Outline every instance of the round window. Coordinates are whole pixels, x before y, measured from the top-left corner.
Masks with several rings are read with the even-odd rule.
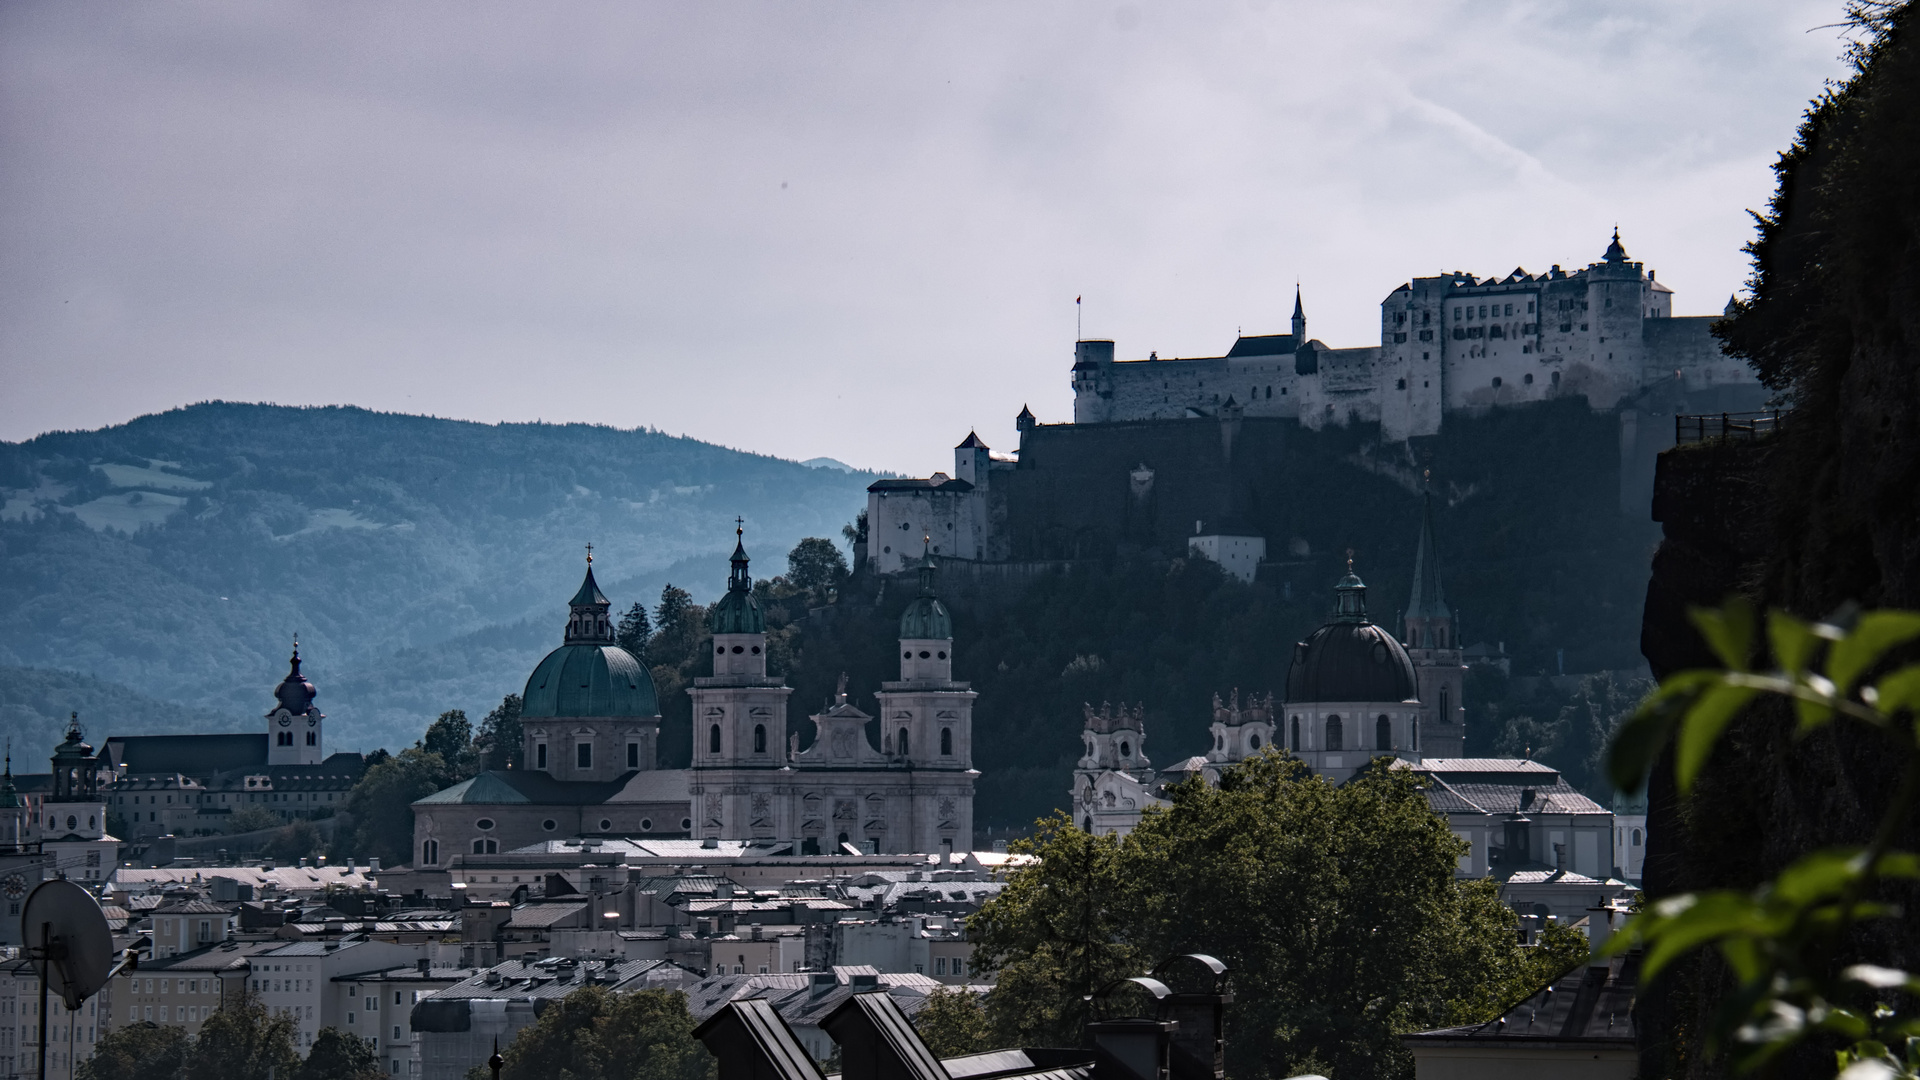
[[[653,821],[649,818],[643,818],[640,822],[640,827],[642,831],[651,831],[653,828]]]
[[[68,830],[73,830],[77,828],[77,819],[75,816],[69,815],[66,820]]]
[[[903,659],[911,659],[912,655],[911,651],[903,652]]]
[[[757,645],[751,647],[751,653],[757,655],[761,653],[761,647]]]
[[[740,654],[744,651],[743,647],[739,645],[732,646],[732,652],[736,654]]]
[[[938,652],[937,653],[937,658],[943,660],[947,659],[947,653],[943,650]]]
[[[542,821],[542,828],[546,831],[553,831],[557,829],[557,822],[553,819],[549,818]]]
[[[692,822],[690,818],[683,818],[681,825],[682,830],[691,830]]]
[[[604,832],[610,831],[612,827],[612,823],[610,819],[601,819],[599,823],[600,830]]]
[[[494,819],[489,818],[480,818],[475,822],[476,828],[482,831],[489,831],[493,829],[495,825]]]
[[[715,652],[716,650],[716,655],[723,655],[726,651],[724,646],[717,646]]]
[[[927,650],[921,650],[919,654],[920,659],[925,659],[929,658],[930,654]]]

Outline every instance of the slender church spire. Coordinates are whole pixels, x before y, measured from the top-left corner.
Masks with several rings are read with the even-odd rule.
[[[1423,491],[1423,513],[1417,547],[1412,586],[1406,615],[1408,619],[1431,620],[1448,620],[1452,616],[1445,602],[1441,583],[1439,562],[1433,533],[1431,489]]]

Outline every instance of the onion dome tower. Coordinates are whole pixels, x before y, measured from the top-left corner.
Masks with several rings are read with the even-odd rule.
[[[1353,571],[1350,557],[1347,573],[1335,587],[1336,604],[1332,619],[1295,647],[1287,679],[1288,746],[1321,774],[1341,781],[1376,755],[1393,755],[1418,760],[1420,706],[1415,669],[1404,647],[1384,628],[1368,621],[1365,584]]]
[[[609,601],[596,584],[589,544],[585,577],[569,604],[570,612],[562,645],[547,655],[530,675],[522,697],[523,759],[527,768],[567,781],[605,781],[637,769],[651,769],[656,761],[659,719],[656,689],[649,671],[634,657],[615,643]]]
[[[879,707],[882,754],[895,766],[906,769],[913,780],[912,809],[881,836],[874,836],[873,823],[867,825],[869,839],[878,842],[877,850],[952,853],[972,841],[973,772],[971,758],[972,703],[977,696],[968,683],[953,680],[953,619],[935,589],[938,569],[928,538],[923,537],[923,555],[916,565],[919,590],[900,617],[901,679],[884,683],[875,696]]]
[[[296,638],[293,646],[289,672],[274,691],[277,705],[265,715],[269,733],[268,762],[270,766],[320,764],[324,748],[322,722],[325,716],[313,704],[318,690],[301,672],[301,659]]]
[[[28,807],[16,790],[11,773],[10,747],[5,758],[4,772],[0,772],[0,854],[16,854],[27,847],[29,835],[27,825]]]
[[[695,678],[689,690],[693,719],[693,774],[689,789],[695,798],[694,817],[700,837],[731,838],[791,835],[791,801],[776,799],[766,785],[769,772],[786,769],[792,747],[787,731],[787,699],[793,691],[768,673],[766,620],[753,595],[742,519],[736,519],[736,537],[726,593],[710,608],[708,624],[713,644],[712,676]]]
[[[929,546],[916,566],[919,587],[917,596],[908,604],[901,617],[899,635],[902,650],[901,681],[951,681],[952,623],[948,610],[938,597],[935,585],[937,565],[931,553],[930,539],[925,541]]]

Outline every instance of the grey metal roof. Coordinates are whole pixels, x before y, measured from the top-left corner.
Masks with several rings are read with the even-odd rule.
[[[1486,1023],[1402,1035],[1403,1042],[1412,1045],[1484,1044],[1533,1045],[1556,1042],[1633,1047],[1634,1040],[1633,1008],[1639,962],[1637,957],[1614,957],[1603,966],[1590,966],[1584,962],[1559,976],[1543,988]]]
[[[703,1022],[692,1034],[704,1042],[712,1038],[707,1047],[718,1056],[738,1053],[748,1045],[771,1066],[781,1080],[823,1080],[820,1070],[781,1017],[765,999],[750,999],[732,1003]]]

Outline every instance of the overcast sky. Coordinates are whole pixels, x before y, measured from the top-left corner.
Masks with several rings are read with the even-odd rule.
[[[942,466],[970,427],[1004,450],[1023,402],[1045,421],[1068,420],[1076,295],[1084,296],[1085,337],[1115,337],[1121,356],[1220,355],[1237,332],[1284,332],[1297,279],[1314,335],[1335,346],[1377,344],[1378,301],[1406,278],[1456,269],[1487,275],[1597,260],[1616,221],[1629,250],[1676,290],[1676,314],[1717,313],[1747,272],[1741,248],[1806,101],[1841,71],[1837,0],[1316,3],[514,3],[119,3],[0,2],[0,440],[111,423],[201,399],[347,404],[452,417],[645,425],[756,451],[922,473]]]

